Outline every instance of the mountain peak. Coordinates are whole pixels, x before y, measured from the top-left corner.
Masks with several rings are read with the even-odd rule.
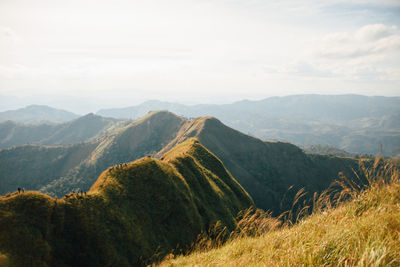
[[[71,112],[43,105],[30,105],[16,110],[12,110],[0,112],[0,121],[12,120],[18,122],[30,123],[49,122],[58,122],[56,123],[65,122],[74,119],[79,116]]]

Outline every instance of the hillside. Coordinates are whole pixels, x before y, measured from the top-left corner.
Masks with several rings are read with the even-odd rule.
[[[230,104],[220,105],[200,105],[188,106],[179,104],[157,101],[149,101],[137,106],[114,109],[100,110],[97,114],[118,118],[137,118],[151,110],[167,110],[186,117],[212,116],[217,118],[230,127],[265,140],[275,140],[289,142],[299,146],[318,145],[329,145],[353,153],[377,155],[380,151],[380,144],[383,143],[383,151],[385,155],[392,156],[399,154],[400,144],[400,124],[398,123],[400,115],[400,97],[370,97],[358,95],[294,95],[296,96],[273,97],[262,100],[254,101],[245,100]]]
[[[86,190],[90,187],[101,172],[103,170],[110,166],[127,162],[149,155],[154,155],[166,145],[174,136],[184,122],[184,119],[167,112],[153,112],[148,115],[112,132],[100,141],[97,146],[85,160],[77,167],[69,172],[69,174],[54,181],[41,189],[42,192],[53,194],[62,195],[68,193],[74,188]]]
[[[38,105],[31,105],[24,108],[19,109],[0,112],[0,122],[11,120],[12,121],[24,123],[38,123],[51,122],[56,123],[69,121],[78,118],[78,115],[74,114],[74,113],[63,110],[53,108],[48,106]]]
[[[241,210],[253,206],[251,198],[226,170],[220,161],[195,139],[190,139],[168,153],[163,160],[146,157],[130,163],[107,169],[98,178],[87,194],[73,194],[58,200],[36,192],[15,193],[0,197],[0,260],[12,266],[139,266],[163,256],[172,250],[183,249],[193,241],[199,233],[218,221],[229,230],[234,229],[236,223],[235,216]]]
[[[348,188],[344,189],[351,194],[352,201],[343,204],[336,208],[321,208],[314,210],[314,214],[303,219],[294,225],[285,225],[279,228],[275,228],[258,236],[245,236],[232,239],[225,245],[218,248],[198,250],[187,256],[179,256],[175,259],[170,257],[160,264],[160,266],[400,266],[400,209],[398,208],[400,196],[399,169],[386,168],[384,172],[377,172],[379,178],[384,178],[371,183],[367,189],[356,192]],[[257,227],[262,228],[263,226],[260,222]]]
[[[89,146],[90,150],[81,153],[86,156],[65,173],[59,173],[60,166],[49,163],[37,166],[46,166],[46,171],[57,174],[46,184],[41,183],[33,187],[28,187],[32,182],[42,180],[38,173],[30,171],[32,166],[24,163],[31,161],[30,154],[17,154],[19,158],[14,157],[13,167],[5,172],[1,172],[7,165],[2,166],[0,170],[0,181],[9,181],[3,192],[14,191],[16,187],[21,186],[28,188],[40,188],[40,192],[61,196],[74,190],[88,190],[103,170],[110,166],[127,162],[149,155],[154,155],[160,159],[170,149],[192,137],[196,137],[202,144],[219,158],[230,172],[251,196],[258,208],[273,210],[274,214],[279,214],[289,208],[296,193],[299,189],[305,187],[311,199],[313,192],[325,190],[337,176],[339,172],[352,173],[351,168],[358,168],[356,159],[317,155],[308,155],[296,146],[287,143],[277,142],[265,142],[241,133],[226,126],[216,119],[211,117],[204,117],[188,120],[165,111],[150,113],[144,117],[112,132],[105,137]],[[0,157],[7,157],[4,151],[0,150]],[[16,180],[9,180],[13,175],[22,179]],[[18,148],[8,150],[10,154]],[[24,182],[23,177],[30,180]]]
[[[57,124],[25,124],[8,121],[0,123],[0,148],[10,147],[15,145],[34,144],[48,145],[65,144],[70,144],[88,141],[104,136],[113,129],[124,126],[128,122],[110,118],[104,118],[100,116],[92,114],[88,114],[68,122]]]
[[[234,130],[226,126],[216,119],[211,117],[202,117],[187,121],[180,130],[176,137],[162,150],[157,154],[160,156],[171,148],[190,137],[196,137],[206,147],[222,160],[225,166],[252,197],[259,208],[272,210],[275,214],[279,214],[289,208],[297,191],[304,187],[311,197],[313,192],[325,190],[337,176],[339,172],[352,173],[351,168],[357,169],[357,163],[356,159],[317,155],[307,155],[299,148],[291,144],[279,142],[265,142]]]
[[[91,153],[96,147],[97,143],[83,143],[79,144],[64,146],[54,146],[48,147],[29,145],[0,150],[0,194],[15,191],[17,187],[24,187],[30,190],[38,190],[47,185],[53,181],[65,176],[73,169],[81,164]],[[71,187],[70,191],[75,189]]]
[[[29,145],[9,148],[0,150],[0,174],[0,184],[5,185],[0,188],[0,193],[12,192],[19,186],[40,191],[54,195],[61,196],[74,190],[88,190],[103,170],[110,166],[135,160],[147,155],[154,154],[172,139],[183,123],[183,119],[167,113],[155,113],[126,125],[124,121],[114,124],[107,131],[105,136],[97,140],[74,145],[54,146],[35,146]],[[74,156],[74,164],[64,163],[65,155],[75,153],[80,156]],[[82,127],[83,131],[87,130],[88,123],[77,123]],[[70,128],[76,123],[72,122],[64,126]],[[73,133],[79,133],[79,127],[74,127],[78,130]],[[86,119],[93,118],[89,114]],[[100,115],[93,117],[101,119]],[[49,174],[43,177],[43,173]]]

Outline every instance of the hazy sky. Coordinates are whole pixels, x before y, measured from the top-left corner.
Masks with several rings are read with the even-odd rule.
[[[0,0],[0,98],[4,110],[6,99],[10,104],[13,100],[4,96],[21,96],[26,102],[34,101],[70,109],[74,108],[84,112],[102,107],[134,105],[148,99],[154,99],[194,103],[205,102],[222,103],[240,99],[259,99],[274,95],[302,94],[306,93],[335,94],[353,93],[371,95],[400,96],[400,1],[345,0],[341,1],[283,0],[278,1],[258,0],[118,0],[108,1],[67,0]]]

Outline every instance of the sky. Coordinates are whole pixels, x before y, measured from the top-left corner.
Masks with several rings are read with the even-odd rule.
[[[130,106],[152,99],[192,104],[203,103],[227,103],[243,99],[262,99],[267,97],[297,94],[351,94],[400,96],[400,0],[327,0],[323,1],[303,0],[148,0],[144,1],[130,0],[68,0],[0,0],[0,111],[29,104],[44,104],[81,113],[92,112],[102,108]]]

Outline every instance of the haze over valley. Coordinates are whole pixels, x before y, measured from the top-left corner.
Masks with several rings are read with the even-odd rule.
[[[21,144],[64,144],[87,140],[101,136],[108,128],[122,127],[129,120],[134,120],[146,115],[149,111],[166,110],[187,118],[202,116],[213,116],[232,128],[263,140],[288,142],[307,149],[312,146],[318,145],[327,148],[343,150],[343,153],[376,155],[381,153],[388,156],[397,156],[400,152],[400,97],[370,97],[358,95],[297,95],[284,97],[272,97],[257,101],[244,100],[230,104],[218,105],[214,104],[186,105],[155,100],[145,102],[136,106],[98,110],[95,115],[89,114],[78,119],[79,115],[67,111],[52,109],[46,106],[32,106],[12,111],[0,112],[0,144],[0,148]]]

